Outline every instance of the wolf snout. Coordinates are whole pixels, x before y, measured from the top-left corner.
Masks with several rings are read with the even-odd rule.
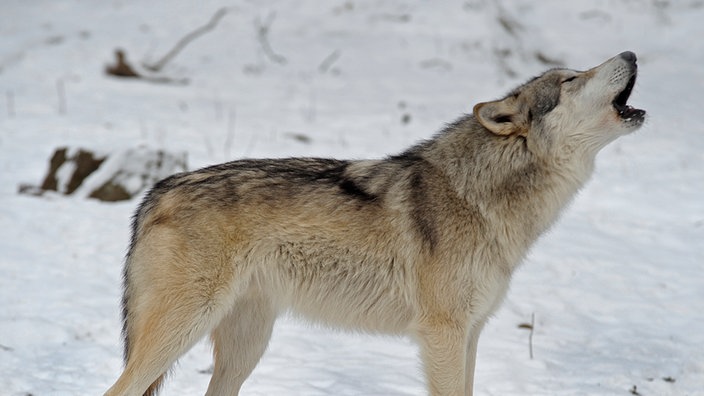
[[[619,57],[628,62],[634,64],[636,63],[637,57],[635,53],[631,51],[625,51],[621,53],[620,52]]]

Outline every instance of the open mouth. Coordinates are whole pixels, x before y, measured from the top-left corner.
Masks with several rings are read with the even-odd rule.
[[[612,104],[621,119],[627,122],[643,122],[646,111],[640,109],[636,109],[628,105],[627,103],[636,81],[636,74],[634,72],[623,91],[621,91],[613,101]]]

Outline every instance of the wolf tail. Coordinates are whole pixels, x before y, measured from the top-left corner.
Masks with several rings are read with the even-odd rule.
[[[123,291],[121,304],[122,310],[122,329],[123,351],[123,362],[126,367],[131,356],[133,343],[136,336],[133,320],[134,312],[131,312],[132,301],[135,293],[134,286],[132,279],[131,270],[135,264],[135,251],[139,240],[139,236],[142,225],[147,213],[154,205],[154,191],[151,191],[145,198],[139,207],[132,219],[130,244],[125,259],[122,276],[123,286]],[[156,381],[154,381],[144,393],[143,396],[153,396],[157,394],[167,374],[163,373]]]
[[[123,291],[121,304],[122,310],[122,323],[123,353],[123,361],[126,364],[130,356],[131,348],[130,307],[130,298],[132,294],[131,269],[138,239],[139,229],[140,231],[146,199],[136,212],[132,219],[131,236],[130,244],[125,259],[122,276],[123,285]]]
[[[171,206],[164,206],[163,194],[179,181],[178,176],[173,176],[156,184],[144,199],[133,217],[131,241],[126,257],[123,273],[122,320],[125,368],[121,376],[108,392],[109,396],[141,394],[152,396],[156,394],[168,372],[179,357],[216,326],[228,312],[233,295],[226,290],[219,293],[210,289],[205,291],[183,288],[184,278],[174,275],[173,268],[194,268],[201,256],[188,248],[180,249],[173,248],[186,245],[188,235],[183,231],[187,226],[174,220]],[[171,197],[171,205],[177,199],[186,199]]]

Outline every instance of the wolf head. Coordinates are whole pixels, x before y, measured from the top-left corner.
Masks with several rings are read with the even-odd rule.
[[[501,100],[476,104],[473,111],[475,117],[482,126],[494,134],[502,136],[524,136],[530,150],[568,150],[570,154],[594,154],[617,137],[635,130],[644,123],[645,111],[631,107],[626,103],[635,84],[637,72],[636,55],[632,52],[624,52],[587,71],[578,71],[567,69],[553,69],[531,80],[513,91]]]

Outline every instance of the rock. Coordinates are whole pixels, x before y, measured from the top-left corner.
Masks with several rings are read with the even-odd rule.
[[[158,181],[172,174],[187,170],[186,152],[176,154],[159,150],[153,150],[143,147],[120,151],[111,155],[100,168],[85,181],[85,185],[81,187],[77,193],[92,198],[108,201],[118,201],[132,198]]]
[[[84,149],[71,150],[67,147],[56,149],[50,161],[49,170],[40,187],[41,190],[48,191],[57,191],[66,194],[72,194],[90,174],[97,170],[106,158],[104,155],[99,155]]]
[[[187,167],[186,152],[173,153],[141,147],[122,150],[109,155],[96,153],[85,149],[75,149],[63,147],[56,150],[50,160],[49,169],[41,185],[37,187],[21,185],[19,191],[25,194],[40,195],[45,191],[55,191],[68,195],[93,198],[111,202],[131,199],[160,180],[174,173],[185,171]]]

